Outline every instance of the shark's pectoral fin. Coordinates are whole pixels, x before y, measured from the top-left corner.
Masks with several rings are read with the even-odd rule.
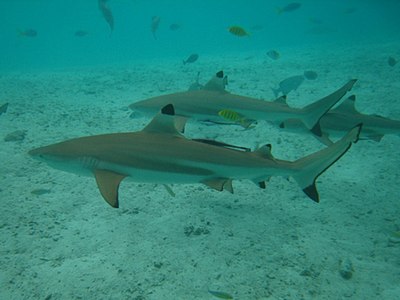
[[[117,208],[119,207],[118,198],[118,191],[121,181],[127,176],[113,172],[107,170],[103,170],[95,169],[94,173],[98,187],[103,197],[112,207]]]
[[[220,178],[216,178],[218,179],[212,179],[203,181],[201,182],[211,188],[216,189],[214,190],[221,191],[226,190],[230,192],[231,193],[233,193],[232,179]]]

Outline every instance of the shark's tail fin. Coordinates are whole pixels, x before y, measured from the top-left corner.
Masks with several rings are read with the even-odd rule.
[[[322,136],[322,134],[319,122],[322,116],[330,110],[347,92],[351,90],[356,81],[355,79],[351,80],[338,90],[327,96],[303,108],[301,120],[310,131],[314,134],[318,136]],[[284,127],[284,123],[282,126]]]
[[[328,147],[298,160],[294,162],[297,171],[293,176],[306,195],[314,201],[319,203],[319,197],[315,183],[319,175],[320,175],[333,164],[343,155],[347,152],[353,143],[357,142],[362,125],[360,124],[351,130],[341,139]]]

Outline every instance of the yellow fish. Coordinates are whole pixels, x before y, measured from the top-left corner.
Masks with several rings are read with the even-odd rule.
[[[233,122],[239,124],[245,128],[249,128],[250,126],[254,121],[246,119],[244,116],[232,110],[226,109],[225,109],[218,112],[218,115],[225,119]]]
[[[230,33],[239,37],[249,36],[250,35],[246,30],[239,26],[230,26],[228,29],[228,30]]]

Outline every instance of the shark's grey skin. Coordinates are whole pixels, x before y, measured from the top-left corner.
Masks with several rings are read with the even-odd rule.
[[[279,98],[275,101],[271,102],[249,97],[233,94],[226,91],[227,79],[221,71],[200,90],[194,90],[159,96],[136,102],[129,106],[132,110],[154,115],[163,107],[168,104],[172,104],[175,108],[176,114],[182,116],[202,121],[222,122],[220,121],[227,121],[218,115],[221,110],[231,110],[239,114],[249,121],[264,120],[275,122],[279,124],[287,120],[292,119],[300,120],[304,125],[316,135],[320,136],[319,123],[320,118],[340,100],[353,86],[356,80],[351,80],[338,90],[327,96],[303,108],[293,108],[288,106],[284,97]]]
[[[258,184],[261,188],[265,188],[265,181],[271,176],[293,177],[306,194],[314,201],[319,202],[319,196],[315,186],[316,178],[343,155],[358,138],[360,126],[356,127],[348,132],[342,139],[328,147],[293,162],[276,159],[272,156],[270,145],[266,145],[253,152],[235,149],[230,145],[213,141],[198,141],[185,138],[180,133],[184,124],[184,119],[174,116],[174,110],[172,105],[167,105],[142,131],[129,133],[120,133],[83,137],[31,150],[29,154],[34,157],[45,161],[56,168],[77,173],[89,174],[94,175],[99,189],[104,199],[113,207],[118,207],[118,190],[120,183],[125,177],[129,177],[135,181],[165,184],[184,183],[202,183],[219,191],[226,190],[233,192],[232,179],[249,179]]]
[[[391,119],[376,115],[369,115],[360,113],[355,107],[356,96],[351,94],[342,104],[326,113],[320,120],[320,127],[322,132],[321,141],[328,145],[332,143],[329,137],[333,136],[342,135],[357,124],[363,123],[363,128],[361,132],[360,139],[367,139],[376,141],[380,141],[385,134],[395,134],[400,135],[400,121]],[[299,121],[295,120],[287,120],[281,126],[293,130],[305,129]]]

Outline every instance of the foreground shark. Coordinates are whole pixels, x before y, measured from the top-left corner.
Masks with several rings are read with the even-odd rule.
[[[249,179],[265,189],[265,181],[274,175],[294,178],[307,196],[319,203],[319,197],[315,184],[316,178],[343,155],[358,138],[361,125],[357,126],[351,130],[339,141],[324,149],[292,162],[276,159],[271,155],[271,145],[266,145],[253,152],[247,151],[242,148],[210,140],[190,140],[181,135],[185,120],[179,117],[174,116],[174,108],[169,103],[142,131],[129,133],[120,133],[83,137],[31,150],[29,154],[36,158],[47,162],[56,168],[79,173],[94,175],[99,189],[104,199],[113,207],[119,207],[118,192],[120,183],[124,178],[129,177],[135,181],[166,184],[181,183],[202,183],[219,191],[226,190],[233,192],[232,179]]]
[[[154,115],[163,107],[168,104],[174,105],[177,115],[204,121],[220,122],[224,120],[219,115],[220,111],[230,110],[235,112],[244,118],[250,123],[256,120],[265,120],[280,123],[290,119],[299,120],[309,130],[317,136],[321,135],[319,124],[320,118],[340,100],[355,84],[356,80],[351,80],[338,90],[327,96],[303,108],[291,108],[286,104],[285,97],[281,97],[273,102],[264,101],[259,99],[232,94],[224,90],[227,83],[227,77],[220,71],[200,90],[192,90],[155,97],[133,103],[129,107],[133,110],[147,113]]]
[[[380,141],[385,134],[395,134],[400,135],[400,120],[391,120],[391,119],[376,115],[369,115],[360,113],[355,107],[356,95],[351,95],[337,107],[327,112],[320,120],[320,126],[322,133],[320,140],[328,145],[332,143],[330,137],[334,135],[342,135],[349,130],[358,124],[363,123],[363,128],[361,132],[360,139],[368,139],[376,141]],[[300,122],[296,120],[289,120],[282,123],[281,127],[298,130],[300,128],[304,128]]]

